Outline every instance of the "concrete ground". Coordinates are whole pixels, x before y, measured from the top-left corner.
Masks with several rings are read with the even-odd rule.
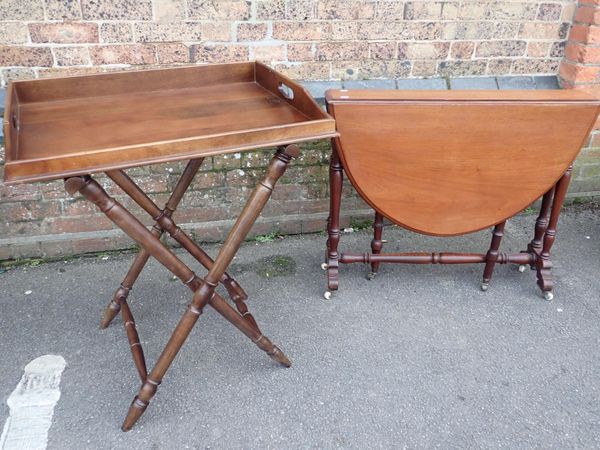
[[[562,216],[554,252],[555,301],[542,300],[532,272],[518,273],[516,266],[498,266],[488,293],[478,289],[483,266],[383,266],[376,281],[367,282],[365,265],[342,266],[340,291],[328,302],[321,297],[326,283],[320,267],[325,243],[324,235],[289,237],[269,243],[246,242],[230,270],[250,295],[249,306],[264,331],[293,361],[292,369],[279,368],[240,333],[207,307],[143,418],[130,433],[120,432],[120,424],[139,385],[120,319],[105,331],[98,330],[99,314],[131,262],[132,254],[88,258],[12,269],[0,275],[0,426],[9,415],[5,400],[18,383],[24,366],[35,357],[49,353],[62,355],[67,363],[60,386],[62,392],[49,433],[49,449],[111,448],[467,448],[596,448],[600,447],[600,210],[571,209]],[[189,292],[154,261],[147,267],[132,294],[132,306],[150,366],[154,362],[190,298]],[[490,237],[489,231],[452,239],[429,238],[390,227],[384,233],[386,251],[486,251]],[[502,251],[520,252],[530,238],[535,215],[524,215],[509,222]],[[341,250],[367,251],[370,239],[369,231],[342,235]],[[177,251],[187,263],[191,259]]]

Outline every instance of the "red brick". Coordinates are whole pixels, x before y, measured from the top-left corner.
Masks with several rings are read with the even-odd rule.
[[[45,234],[54,234],[71,233],[87,231],[101,231],[111,229],[115,227],[110,220],[103,215],[85,215],[87,216],[75,217],[58,217],[42,222],[42,232]]]
[[[580,23],[598,25],[600,22],[600,9],[598,8],[587,6],[579,6],[576,10],[573,20]]]
[[[591,47],[578,43],[572,42],[568,42],[565,51],[565,56],[567,60],[580,63],[591,64],[600,64],[600,47]]]
[[[591,26],[579,24],[574,24],[571,28],[569,36],[569,41],[573,41],[592,44],[596,45],[600,44],[600,26],[596,26],[592,25]]]
[[[41,196],[39,185],[35,184],[6,185],[0,183],[0,203],[33,200],[38,200]]]
[[[600,66],[596,66],[588,67],[563,61],[560,65],[559,72],[559,76],[568,82],[575,83],[573,82],[584,83],[596,83],[600,82]]]
[[[61,23],[33,23],[29,24],[29,30],[32,42],[37,43],[64,43],[68,44],[77,43],[95,43],[99,42],[98,25],[94,23],[86,23],[65,22]]]
[[[53,58],[50,48],[42,47],[7,46],[0,46],[0,66],[24,66],[28,67],[53,66]]]
[[[41,202],[43,201],[24,201],[12,203],[6,203],[0,204],[0,217],[4,220],[12,222],[18,222],[40,220],[44,219],[46,217],[55,217],[61,215],[61,205],[59,201]]]

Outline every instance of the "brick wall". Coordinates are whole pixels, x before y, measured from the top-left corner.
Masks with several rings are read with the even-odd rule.
[[[560,65],[559,76],[563,87],[577,89],[585,88],[595,90],[600,96],[600,0],[582,0],[577,2],[572,25],[566,46],[564,58]],[[576,185],[572,190],[583,192],[600,190],[600,120],[577,160],[574,172],[574,178]]]
[[[4,85],[8,80],[184,64],[260,59],[298,80],[333,80],[477,77],[504,75],[556,75],[562,60],[571,22],[578,5],[575,30],[580,30],[579,23],[593,24],[588,31],[595,31],[595,1],[584,2],[594,14],[572,1],[509,1],[465,0],[461,1],[325,0],[0,0],[0,76]],[[127,247],[132,243],[83,200],[69,198],[59,181],[12,187],[0,186],[0,258],[54,256]],[[224,157],[209,158],[175,217],[200,240],[221,240],[271,155],[267,150]],[[313,232],[323,230],[327,213],[327,173],[328,143],[304,145],[302,157],[289,169],[252,234]],[[162,205],[182,168],[179,163],[134,169],[128,172]],[[571,195],[596,195],[600,190],[599,137],[594,138],[578,162]],[[595,55],[595,33],[586,34],[584,58],[570,48],[577,38],[572,35],[561,74],[565,86],[580,87],[598,79],[568,78],[567,73],[591,73],[595,69],[572,69],[568,64],[586,67],[588,55]],[[367,208],[347,185],[344,224],[365,216]],[[100,178],[105,187],[129,208],[131,202],[106,179]],[[0,176],[3,153],[0,149]]]
[[[50,76],[62,73],[81,73],[130,67],[230,61],[257,59],[265,61],[295,78],[309,80],[449,76],[527,74],[556,74],[573,12],[573,1],[499,1],[477,0],[447,1],[339,0],[1,0],[0,5],[0,68],[3,84],[12,79]]]

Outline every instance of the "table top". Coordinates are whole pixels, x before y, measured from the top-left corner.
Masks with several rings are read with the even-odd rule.
[[[6,139],[5,183],[37,181],[183,159],[188,159],[336,136],[334,122],[300,85],[260,63],[236,63],[116,73],[15,82],[10,85],[4,123]]]
[[[463,234],[483,229],[501,222],[523,210],[551,188],[574,161],[595,123],[600,109],[600,102],[592,93],[576,91],[397,91],[331,90],[326,96],[330,113],[335,118],[340,137],[335,140],[345,170],[356,189],[371,206],[392,221],[406,228],[426,234],[444,236]]]

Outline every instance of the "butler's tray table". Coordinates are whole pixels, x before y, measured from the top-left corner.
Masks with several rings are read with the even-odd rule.
[[[162,379],[206,305],[210,305],[276,361],[286,367],[290,365],[288,358],[262,334],[244,302],[246,294],[226,270],[269,198],[277,181],[299,151],[297,143],[310,140],[330,138],[336,135],[334,122],[298,84],[262,64],[253,62],[201,66],[14,82],[9,85],[4,122],[6,141],[5,183],[15,184],[64,178],[66,190],[71,194],[78,192],[98,207],[112,221],[140,245],[141,249],[103,316],[101,324],[105,328],[120,310],[142,386],[132,403],[122,427],[125,431],[130,429],[144,412]],[[265,147],[278,147],[264,177],[252,193],[214,261],[174,222],[172,215],[205,157]],[[151,255],[193,291],[192,300],[152,370],[148,372],[131,311],[127,303],[127,294]],[[123,169],[176,160],[189,161],[164,208],[157,206]],[[92,174],[103,172],[153,218],[155,225],[150,231],[121,204],[113,198],[93,179]],[[204,278],[200,278],[159,240],[163,232],[167,233],[209,271]],[[214,291],[219,282],[224,285],[238,311]]]

